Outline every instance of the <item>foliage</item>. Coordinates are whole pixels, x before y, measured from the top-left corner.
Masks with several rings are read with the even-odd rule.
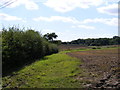
[[[49,54],[56,53],[58,52],[57,46],[48,42],[43,38],[41,36],[38,32],[35,31],[30,29],[28,30],[22,30],[16,27],[11,27],[9,28],[8,29],[8,30],[4,28],[2,31],[2,54],[3,62],[2,60],[3,70],[3,74],[11,68],[15,68],[22,65],[26,64],[26,63],[34,61],[34,60],[42,57]]]
[[[54,33],[48,33],[44,35],[44,38],[48,40],[49,41],[53,41],[53,38],[57,38],[58,36]]]
[[[91,38],[85,39],[80,39],[74,40],[70,42],[62,42],[62,44],[77,44],[82,45],[93,46],[97,46],[110,45],[119,45],[120,43],[120,37],[119,36],[115,36],[112,38],[104,38],[90,39]]]
[[[59,45],[61,45],[62,41],[60,40],[53,40],[52,43]]]
[[[3,84],[3,89],[6,88],[82,88],[84,82],[86,84],[91,82],[90,81],[84,80],[82,80],[77,78],[78,76],[83,77],[87,75],[89,75],[89,73],[87,73],[78,66],[83,63],[81,61],[81,60],[71,57],[65,54],[65,53],[69,53],[65,51],[62,51],[62,52],[55,54],[50,55],[43,58],[39,61],[37,61],[28,66],[24,67],[24,68],[17,72],[14,72],[12,75],[8,76],[2,78]],[[69,51],[70,52],[94,50],[95,49],[81,49],[77,50],[73,50]],[[109,48],[106,47],[102,49],[114,49],[119,47]],[[92,46],[90,47],[94,47],[96,46]]]

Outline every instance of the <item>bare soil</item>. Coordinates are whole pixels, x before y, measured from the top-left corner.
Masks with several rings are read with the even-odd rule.
[[[84,49],[89,48],[91,47],[79,45],[59,45],[58,47],[60,51],[68,50],[77,49]]]
[[[83,51],[67,53],[67,55],[69,55],[73,57],[75,57],[79,59],[84,63],[80,65],[80,69],[81,67],[84,71],[84,76],[77,76],[77,79],[86,81],[88,83],[83,83],[84,87],[95,88],[120,88],[120,73],[119,60],[119,56],[120,54],[118,49],[108,49],[104,50],[99,50]]]

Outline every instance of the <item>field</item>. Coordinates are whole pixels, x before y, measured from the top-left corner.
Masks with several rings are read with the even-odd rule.
[[[79,47],[72,46],[66,47],[68,46],[60,46],[62,47],[59,53],[47,56],[42,59],[35,62],[30,65],[25,67],[18,71],[13,73],[10,75],[3,77],[3,88],[83,88],[83,87],[87,88],[105,87],[119,87],[119,83],[118,81],[119,77],[118,58],[118,50],[117,46],[113,46],[97,47],[85,47],[77,46]]]
[[[118,49],[101,49],[103,50],[98,50],[82,51],[78,52],[66,53],[69,55],[73,57],[75,57],[81,60],[83,63],[84,64],[80,65],[80,68],[83,68],[87,74],[87,75],[83,77],[79,76],[77,77],[78,79],[86,81],[86,80],[89,81],[89,84],[84,85],[86,86],[93,87],[117,87],[119,82],[118,81],[120,71],[119,73],[118,71],[120,70],[118,65]]]
[[[61,51],[69,50],[82,49],[86,49],[91,47],[86,46],[74,45],[59,45],[60,52]]]
[[[74,45],[75,44],[71,45],[70,44],[66,45],[60,45],[58,46],[60,50],[60,51],[64,51],[68,50],[68,51],[72,50],[81,49],[79,50],[83,49],[87,50],[85,49],[91,49],[95,48],[95,49],[108,48],[116,48],[120,46],[116,45],[112,45],[100,46],[89,46],[77,45],[78,44]]]

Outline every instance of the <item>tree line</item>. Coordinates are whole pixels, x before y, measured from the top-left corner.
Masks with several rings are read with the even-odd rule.
[[[31,29],[26,30],[24,29],[20,29],[16,27],[9,27],[8,29],[4,28],[2,30],[2,34],[0,34],[1,37],[2,35],[2,63],[3,75],[9,71],[9,69],[13,68],[17,68],[18,67],[26,64],[27,63],[32,62],[37,59],[39,59],[46,55],[51,55],[49,54],[57,53],[58,51],[57,45],[52,43],[51,43],[44,38],[40,33]]]
[[[112,38],[98,38],[94,39],[96,38],[90,39],[92,38],[85,39],[81,39],[73,40],[70,42],[62,42],[62,44],[76,44],[90,46],[97,46],[110,45],[119,45],[120,43],[120,37],[119,36],[115,36]]]

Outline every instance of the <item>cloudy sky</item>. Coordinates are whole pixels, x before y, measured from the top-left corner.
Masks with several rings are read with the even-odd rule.
[[[112,37],[116,35],[118,35],[118,1],[120,0],[0,0],[0,30],[3,26],[6,27],[7,27],[15,25],[21,27],[31,28],[42,33],[42,34],[54,32],[59,36],[58,39],[64,41],[69,41],[74,40],[80,38],[97,38],[102,37],[100,38],[107,37]],[[10,4],[6,7],[3,7],[8,4]]]

